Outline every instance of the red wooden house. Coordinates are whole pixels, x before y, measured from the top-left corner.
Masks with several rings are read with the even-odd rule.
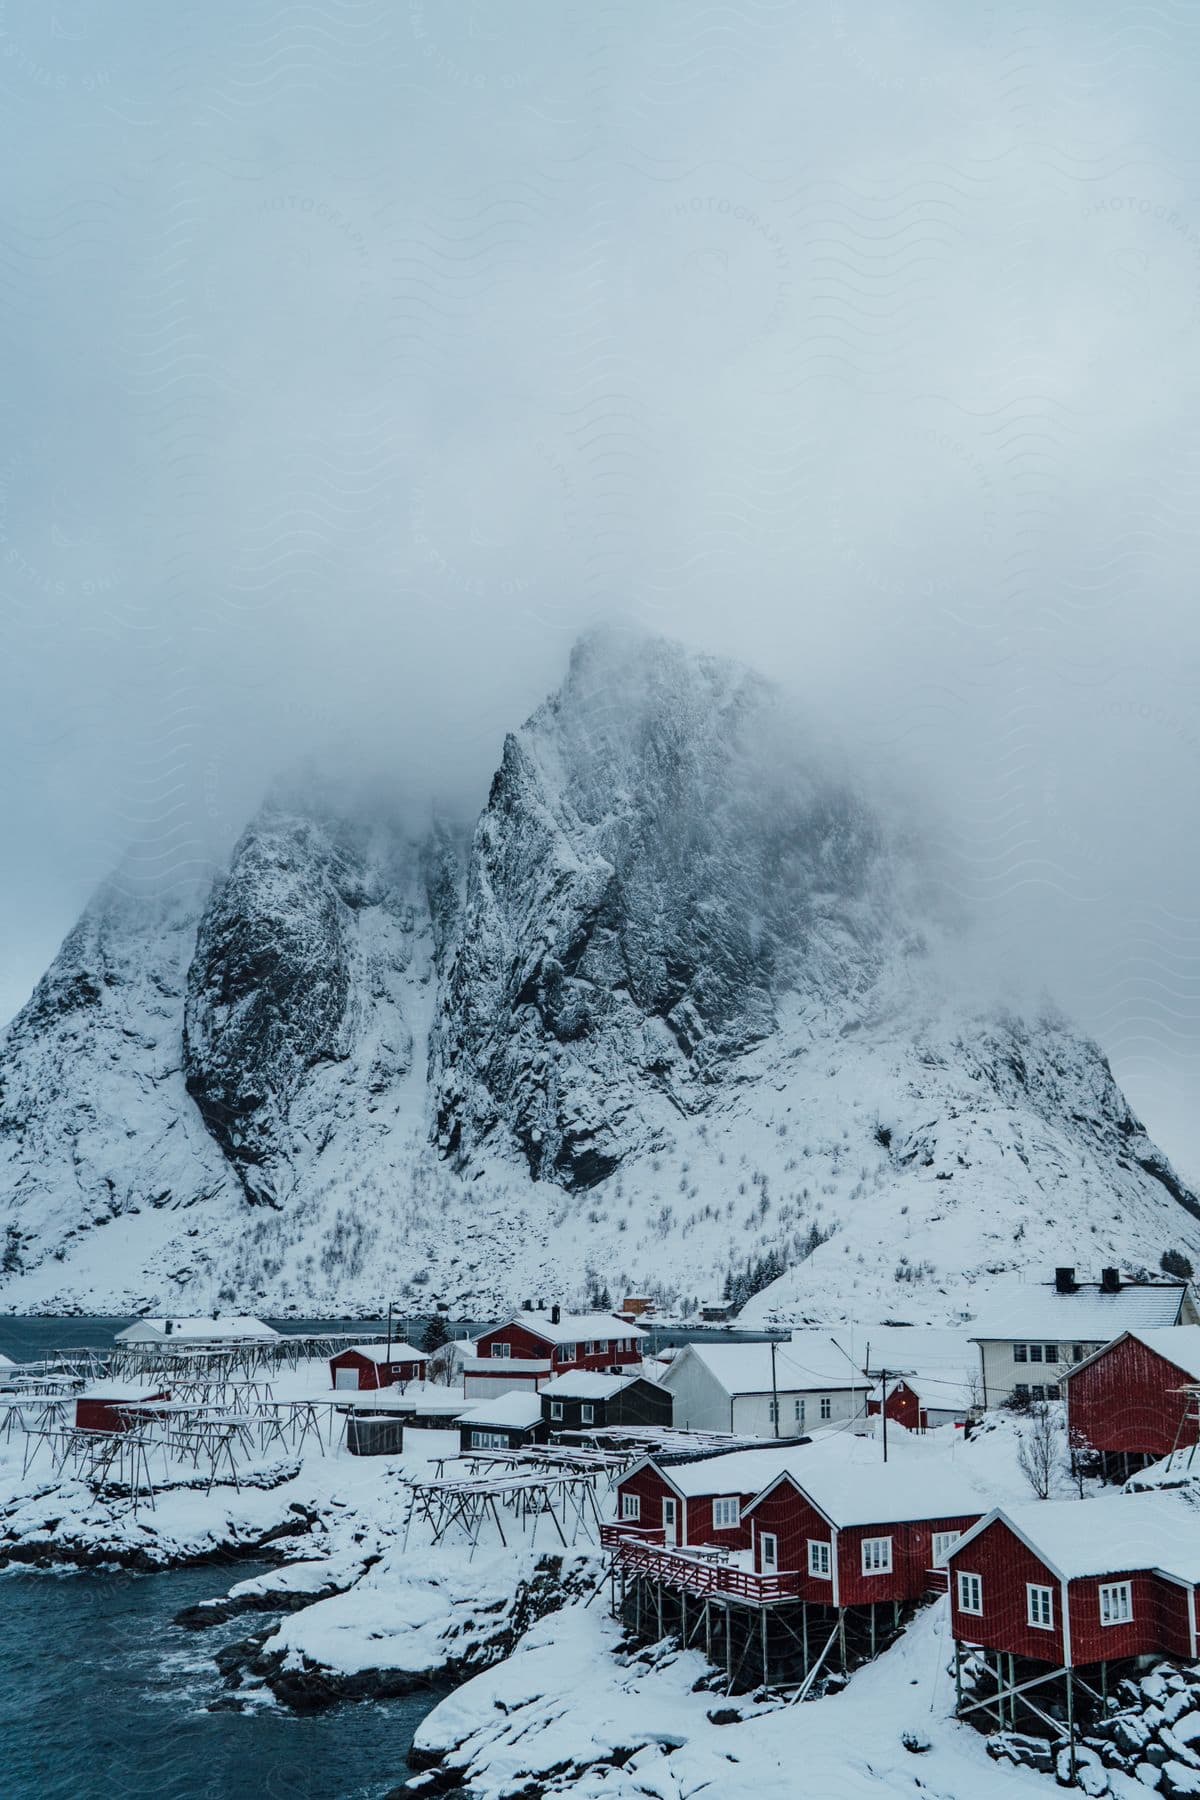
[[[952,1631],[957,1646],[970,1645],[1065,1670],[1152,1654],[1197,1659],[1196,1591],[1200,1578],[1200,1537],[1192,1509],[1169,1491],[1060,1502],[1038,1502],[992,1510],[949,1553]]]
[[[334,1389],[372,1390],[423,1379],[427,1360],[425,1354],[404,1342],[390,1344],[379,1342],[347,1348],[329,1359]]]
[[[833,1608],[915,1600],[943,1579],[933,1572],[944,1568],[951,1547],[981,1516],[977,1493],[948,1470],[902,1462],[869,1466],[825,1458],[818,1452],[796,1457],[746,1508],[754,1567],[757,1573],[790,1575],[796,1598]]]
[[[555,1305],[547,1312],[519,1312],[504,1324],[483,1333],[476,1342],[476,1356],[465,1365],[465,1383],[467,1396],[480,1396],[505,1388],[539,1389],[555,1375],[579,1369],[601,1372],[638,1372],[642,1359],[641,1341],[645,1334],[640,1328],[610,1313],[568,1315]]]
[[[127,1431],[137,1422],[139,1412],[150,1402],[171,1400],[169,1391],[135,1383],[105,1382],[96,1385],[79,1394],[75,1401],[75,1424],[78,1429],[102,1432]]]
[[[1072,1441],[1113,1457],[1157,1460],[1177,1448],[1196,1445],[1198,1437],[1200,1382],[1200,1326],[1183,1326],[1148,1330],[1128,1330],[1066,1372],[1062,1379],[1066,1395],[1068,1427]]]
[[[750,1534],[742,1516],[755,1494],[797,1454],[794,1444],[733,1451],[677,1461],[649,1458],[631,1468],[617,1485],[616,1522],[605,1532],[605,1541],[613,1542],[622,1532],[666,1548],[720,1545],[732,1551],[749,1548]]]

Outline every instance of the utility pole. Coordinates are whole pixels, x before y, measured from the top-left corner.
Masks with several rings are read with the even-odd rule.
[[[392,1313],[393,1309],[391,1301],[388,1305],[387,1328],[387,1352],[386,1359],[390,1364],[391,1358],[390,1353],[391,1349],[392,1331]]]
[[[772,1376],[772,1393],[773,1399],[772,1406],[774,1425],[774,1437],[780,1438],[779,1405],[776,1366],[776,1340],[773,1336],[770,1341]]]
[[[888,1401],[887,1378],[887,1372],[885,1367],[882,1371],[882,1428],[883,1462],[887,1462],[888,1449],[887,1444],[887,1407]]]

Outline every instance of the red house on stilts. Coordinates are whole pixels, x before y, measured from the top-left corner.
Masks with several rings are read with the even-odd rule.
[[[1181,1450],[1194,1450],[1200,1436],[1200,1325],[1146,1330],[1130,1329],[1068,1370],[1062,1378],[1066,1398],[1068,1430],[1073,1444],[1100,1452],[1106,1473],[1125,1478],[1132,1470]]]

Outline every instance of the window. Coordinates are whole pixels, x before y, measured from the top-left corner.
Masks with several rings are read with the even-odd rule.
[[[609,1340],[605,1339],[595,1341],[595,1353],[602,1355],[609,1353]]]
[[[506,1342],[493,1342],[490,1349],[490,1356],[495,1359],[510,1359],[512,1354],[511,1345]]]
[[[828,1541],[808,1540],[808,1571],[810,1575],[826,1579],[831,1577],[831,1547]]]
[[[1059,1383],[1050,1383],[1046,1385],[1045,1393],[1048,1400],[1056,1400],[1060,1398],[1061,1391]]]
[[[595,1415],[594,1405],[590,1403],[583,1403],[581,1406],[581,1423],[585,1425],[594,1423]]]
[[[1057,1363],[1059,1359],[1059,1346],[1056,1344],[1044,1344],[1044,1361],[1047,1363]]]
[[[505,1449],[510,1448],[507,1435],[502,1432],[479,1429],[472,1429],[470,1434],[471,1440],[471,1447],[477,1449]]]
[[[892,1538],[890,1537],[870,1538],[862,1540],[862,1574],[867,1575],[890,1573],[892,1568]]]
[[[804,1399],[797,1399],[794,1404],[794,1410],[795,1422],[802,1428],[804,1428],[806,1407]]]
[[[550,1417],[552,1421],[561,1421],[563,1416],[563,1406],[561,1401],[554,1400],[550,1404]]]
[[[932,1562],[934,1567],[944,1567],[949,1553],[962,1534],[956,1530],[945,1532],[934,1532],[932,1540]]]
[[[594,1355],[596,1346],[593,1341],[589,1340],[584,1342],[584,1354],[587,1356]]]
[[[1016,1382],[1014,1391],[1019,1396],[1028,1397],[1030,1393],[1030,1388],[1028,1383]]]
[[[1083,1359],[1084,1351],[1084,1346],[1079,1343],[1072,1344],[1072,1358],[1073,1362],[1077,1363]]]
[[[826,1421],[831,1419],[832,1411],[832,1402],[830,1396],[821,1396],[819,1403],[819,1415],[821,1420]]]
[[[958,1605],[961,1612],[978,1615],[982,1615],[982,1577],[976,1573],[959,1572],[957,1577],[958,1587]]]
[[[1114,1584],[1102,1584],[1099,1589],[1100,1619],[1102,1626],[1118,1625],[1132,1620],[1132,1608],[1131,1585],[1128,1581]]]
[[[738,1497],[723,1497],[712,1500],[712,1521],[714,1529],[736,1529],[740,1523],[740,1503]]]
[[[770,1424],[778,1424],[779,1416],[779,1404],[777,1400],[773,1400],[768,1403],[768,1412]]]
[[[1035,1401],[1042,1401],[1045,1397],[1045,1387],[1041,1384],[1032,1384],[1029,1389],[1030,1396]]]
[[[1053,1590],[1049,1587],[1032,1584],[1027,1584],[1027,1624],[1042,1629],[1053,1629]]]
[[[1043,1360],[1043,1346],[1037,1343],[1028,1345],[1028,1354],[1030,1362],[1039,1363]]]
[[[1016,1363],[1025,1363],[1028,1359],[1027,1346],[1023,1343],[1015,1343],[1013,1346],[1013,1358]]]
[[[563,1343],[557,1350],[557,1360],[561,1363],[573,1362],[576,1358],[577,1352],[577,1346],[573,1343],[569,1344]]]
[[[640,1498],[637,1494],[629,1493],[621,1493],[621,1520],[626,1521],[638,1521],[640,1517]]]

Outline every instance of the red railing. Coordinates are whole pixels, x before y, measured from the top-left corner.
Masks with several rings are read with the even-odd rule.
[[[613,1550],[619,1548],[623,1541],[628,1540],[650,1544],[662,1544],[664,1540],[663,1527],[643,1526],[630,1522],[603,1523],[600,1528],[600,1541],[603,1548]]]
[[[628,1572],[648,1574],[670,1586],[698,1594],[739,1598],[758,1605],[799,1597],[799,1576],[790,1572],[766,1575],[715,1559],[619,1535],[616,1527],[602,1527],[602,1543],[605,1530],[615,1534],[607,1540],[606,1547],[613,1549],[620,1565]]]

